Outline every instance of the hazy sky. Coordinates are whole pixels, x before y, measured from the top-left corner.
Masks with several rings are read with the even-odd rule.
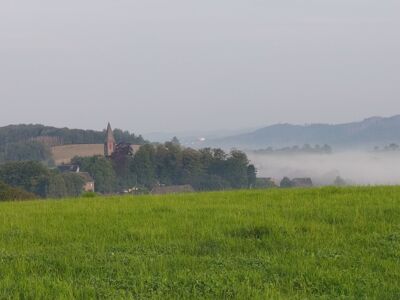
[[[280,122],[304,123],[317,122],[334,123],[361,119],[374,115],[388,116],[400,113],[400,0],[202,0],[198,1],[178,0],[0,0],[0,125],[20,123],[42,123],[51,125],[101,129],[110,121],[115,126],[141,133],[156,131],[182,131],[200,129],[219,129],[259,126]]]

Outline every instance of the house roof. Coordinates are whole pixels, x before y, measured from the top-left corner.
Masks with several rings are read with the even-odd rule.
[[[70,164],[64,164],[66,165],[61,165],[57,167],[59,171],[64,173],[65,172],[79,172],[79,167],[78,165]]]
[[[309,187],[307,186],[313,186],[313,183],[311,178],[295,178],[291,181],[295,184],[293,185],[300,187],[305,186]]]
[[[94,180],[90,175],[88,172],[78,172],[80,173],[76,173],[80,176],[86,181],[84,182],[94,182]]]

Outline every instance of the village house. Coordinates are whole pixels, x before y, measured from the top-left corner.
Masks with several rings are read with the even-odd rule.
[[[63,173],[67,172],[78,173],[80,172],[80,168],[79,165],[73,164],[64,164],[66,165],[61,165],[57,167],[58,170]]]
[[[83,191],[86,192],[95,192],[95,182],[93,178],[92,178],[88,172],[81,172],[77,173],[84,181]]]
[[[292,181],[293,187],[312,187],[313,185],[312,179],[310,178],[294,178]]]
[[[266,177],[260,177],[256,179],[255,189],[256,188],[271,188],[278,187],[279,185],[279,180],[275,179],[276,178]]]
[[[69,165],[62,165],[57,167],[58,170],[63,173],[74,173],[78,175],[82,178],[84,182],[83,191],[86,192],[94,192],[95,190],[95,182],[93,178],[91,177],[89,173],[85,172],[80,172],[80,167],[77,165],[71,164],[67,164]]]

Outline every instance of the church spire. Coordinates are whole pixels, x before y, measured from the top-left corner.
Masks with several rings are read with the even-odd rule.
[[[106,139],[105,141],[106,143],[111,142],[115,143],[115,140],[112,128],[111,127],[110,123],[108,123],[106,135]]]
[[[113,131],[111,127],[110,123],[108,123],[106,134],[106,137],[104,145],[104,155],[107,157],[111,156],[114,151],[116,146],[116,142],[114,136]]]

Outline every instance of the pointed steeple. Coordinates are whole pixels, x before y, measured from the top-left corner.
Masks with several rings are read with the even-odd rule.
[[[111,156],[114,151],[116,146],[116,142],[114,136],[113,131],[109,122],[107,128],[105,143],[104,144],[104,155],[107,157]]]
[[[106,139],[105,142],[108,143],[115,143],[115,140],[112,128],[111,127],[110,123],[108,123],[106,135]]]

